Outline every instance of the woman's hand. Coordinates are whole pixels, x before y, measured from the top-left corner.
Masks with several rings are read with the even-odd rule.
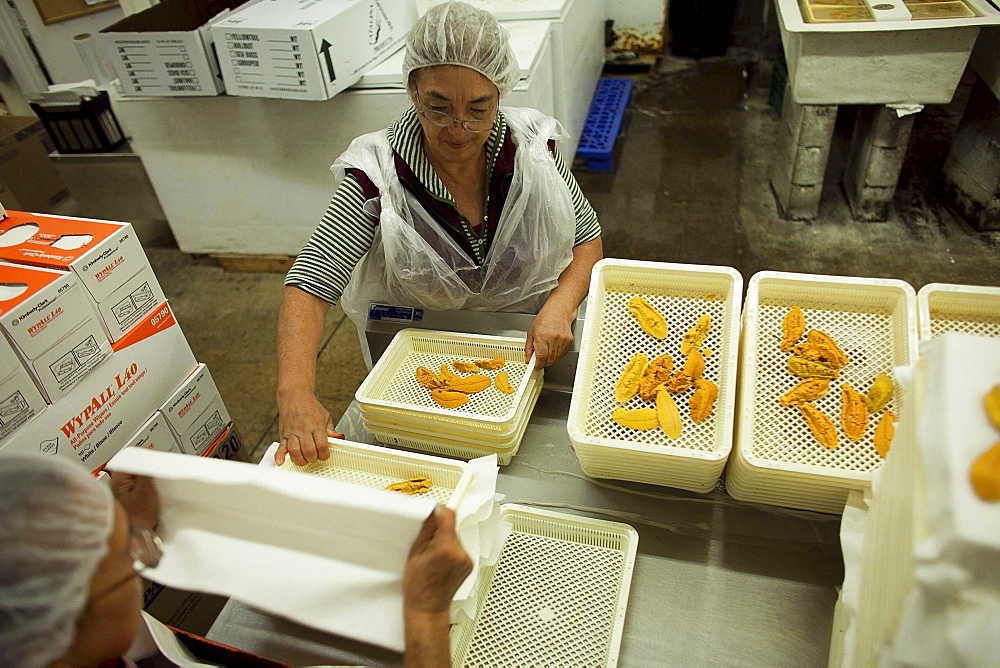
[[[121,473],[108,470],[110,485],[113,495],[134,524],[154,531],[159,526],[160,507],[158,493],[153,478],[125,473]]]
[[[343,434],[335,431],[332,419],[329,413],[312,393],[299,393],[279,400],[279,447],[275,455],[275,463],[280,466],[285,460],[286,456],[290,456],[293,463],[300,466],[320,460],[325,461],[329,459],[330,453],[328,437],[343,438]]]
[[[462,547],[455,532],[455,513],[444,506],[439,506],[426,519],[410,550],[403,577],[403,603],[405,639],[405,665],[411,667],[450,666],[450,647],[449,642],[450,606],[455,593],[472,570],[472,563]]]
[[[410,550],[404,573],[403,586],[404,609],[406,613],[450,613],[451,600],[472,569],[472,562],[461,545],[455,531],[455,514],[451,509],[439,505],[426,519]]]
[[[525,362],[529,362],[533,353],[537,355],[535,368],[542,368],[559,362],[570,349],[574,340],[572,327],[576,314],[575,308],[568,311],[559,306],[547,302],[533,320],[528,330],[525,351]]]

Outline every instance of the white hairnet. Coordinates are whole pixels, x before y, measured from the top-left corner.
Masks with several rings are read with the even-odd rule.
[[[475,70],[495,84],[501,97],[509,93],[520,79],[520,69],[509,43],[509,34],[490,13],[462,2],[446,2],[432,7],[419,19],[406,36],[406,49],[402,71],[404,83],[408,85],[410,72],[425,67],[443,65],[459,65]]]
[[[0,665],[22,667],[47,666],[68,650],[75,636],[77,619],[87,603],[90,583],[98,565],[105,555],[114,520],[114,503],[109,489],[98,483],[85,471],[68,462],[50,456],[34,455],[0,455],[0,617]]]

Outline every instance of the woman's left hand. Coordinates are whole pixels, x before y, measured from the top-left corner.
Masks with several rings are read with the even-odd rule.
[[[546,304],[535,317],[527,333],[525,352],[525,362],[529,361],[533,353],[537,355],[535,368],[542,368],[559,362],[569,350],[574,340],[572,326],[576,313],[575,308],[568,316],[563,310]]]

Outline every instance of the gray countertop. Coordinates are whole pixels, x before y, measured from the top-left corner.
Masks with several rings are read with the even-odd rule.
[[[570,399],[567,393],[545,390],[539,398],[520,448],[510,465],[501,469],[496,490],[512,502],[627,523],[639,532],[639,543],[619,658],[620,666],[663,665],[769,665],[826,666],[834,608],[844,571],[839,542],[839,517],[740,503],[727,496],[721,483],[713,493],[702,495],[673,489],[625,482],[589,479],[580,468],[565,431]],[[308,629],[283,619],[262,614],[230,600],[207,636],[211,639],[292,664],[400,664],[398,654]]]

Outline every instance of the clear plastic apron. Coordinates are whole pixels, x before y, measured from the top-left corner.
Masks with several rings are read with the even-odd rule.
[[[397,178],[392,150],[384,131],[359,136],[331,167],[339,182],[349,167],[364,171],[381,193],[366,203],[366,209],[379,217],[372,246],[356,267],[339,303],[357,327],[368,366],[372,365],[364,332],[371,303],[418,308],[434,311],[471,310],[537,313],[571,259],[575,236],[575,215],[569,190],[559,173],[546,142],[560,137],[558,122],[540,112],[524,108],[502,109],[517,148],[512,182],[491,246],[481,267],[460,247]]]

